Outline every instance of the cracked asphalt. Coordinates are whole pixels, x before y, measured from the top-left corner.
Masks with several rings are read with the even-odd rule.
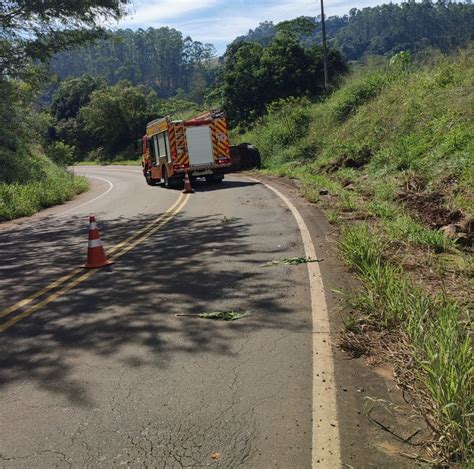
[[[312,420],[312,323],[307,265],[263,265],[275,260],[305,255],[298,226],[287,206],[267,188],[242,176],[229,175],[221,185],[198,184],[183,209],[165,225],[106,268],[45,304],[0,334],[0,468],[129,467],[183,468],[188,467],[311,468]],[[2,317],[1,311],[31,295],[81,265],[85,260],[89,214],[95,214],[106,248],[115,245],[152,223],[179,199],[181,192],[146,185],[138,167],[82,167],[74,170],[90,177],[91,190],[69,203],[14,222],[0,224],[0,325],[31,307],[27,305]],[[350,362],[334,348],[342,463],[347,467],[410,467],[395,457],[384,433],[369,426],[363,414],[365,392],[384,397],[395,387],[355,361]],[[331,290],[347,286],[328,234],[328,225],[307,203],[298,202],[318,252],[331,314],[331,328],[337,327],[338,300]],[[250,316],[231,322],[215,321],[189,316],[211,311],[250,311]],[[321,420],[326,410],[316,403]]]

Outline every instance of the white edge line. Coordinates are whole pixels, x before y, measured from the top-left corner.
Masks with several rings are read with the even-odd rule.
[[[104,192],[98,196],[79,205],[70,208],[58,214],[59,217],[69,212],[77,209],[95,201],[96,201],[101,198],[108,194],[114,187],[113,183],[109,180],[101,177],[89,175],[86,176],[89,177],[101,180],[106,182],[109,184],[109,188]]]
[[[317,262],[307,263],[309,278],[312,315],[313,358],[312,423],[312,468],[341,467],[339,424],[338,421],[334,369],[328,312],[321,272]],[[310,233],[300,213],[290,200],[275,188],[257,179],[249,177],[248,178],[263,185],[275,193],[279,198],[283,200],[293,214],[301,234],[306,257],[313,259],[318,259]]]
[[[79,166],[77,167],[73,167],[73,172],[75,173],[83,171],[83,172],[87,172],[87,170],[103,172],[125,172],[143,175],[143,171],[142,170],[138,170],[113,168],[107,169],[103,167],[98,167],[97,169],[93,167],[83,166]]]

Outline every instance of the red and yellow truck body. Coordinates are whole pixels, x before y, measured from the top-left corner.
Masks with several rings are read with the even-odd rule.
[[[147,124],[146,133],[142,139],[142,163],[144,176],[149,184],[154,184],[163,180],[166,186],[176,180],[182,180],[186,172],[192,177],[204,177],[208,180],[217,182],[221,181],[231,165],[230,152],[226,119],[224,113],[217,111],[212,111],[201,114],[190,120],[177,120],[173,121],[168,117],[157,119]]]

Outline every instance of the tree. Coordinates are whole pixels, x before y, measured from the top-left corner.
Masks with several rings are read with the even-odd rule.
[[[314,18],[306,17],[301,16],[293,20],[283,21],[277,24],[275,28],[276,31],[285,35],[289,36],[293,36],[300,40],[305,37],[309,36],[315,31],[316,25]]]
[[[233,46],[232,53],[228,58],[223,73],[223,84],[222,88],[223,96],[223,105],[227,112],[230,121],[235,123],[251,120],[264,112],[265,106],[265,88],[266,83],[262,78],[261,58],[263,53],[263,47],[256,43],[244,43]]]
[[[99,145],[104,149],[104,158],[111,160],[120,152],[124,150],[142,136],[147,123],[157,114],[157,101],[156,94],[148,91],[143,87],[138,87],[126,82],[121,82],[116,85],[99,89],[93,92],[89,103],[80,109],[78,117],[83,123],[85,130],[97,140]]]
[[[45,61],[55,53],[95,37],[102,31],[99,25],[107,18],[117,19],[121,17],[128,0],[77,0],[73,1],[61,0],[8,0],[0,3],[0,69],[2,76],[9,77],[22,76],[28,66],[32,60]]]
[[[316,45],[311,48],[304,48],[295,36],[286,34],[280,31],[274,38],[270,45],[265,48],[256,43],[233,43],[226,52],[226,61],[221,79],[222,83],[223,104],[228,114],[231,123],[245,123],[253,120],[264,113],[268,104],[283,98],[304,96],[317,97],[323,92],[324,88],[322,47]],[[339,51],[330,49],[328,56],[330,80],[335,80],[346,68]]]
[[[61,82],[57,90],[53,95],[53,100],[51,106],[51,114],[54,120],[54,124],[50,129],[49,136],[49,140],[54,141],[59,141],[67,145],[73,149],[76,159],[81,159],[86,153],[94,148],[98,143],[96,138],[85,130],[84,124],[78,115],[81,108],[87,105],[93,92],[106,86],[105,80],[101,78],[95,78],[89,75],[83,75],[82,77],[76,78],[69,78]]]
[[[61,82],[59,87],[54,95],[51,110],[56,120],[61,120],[75,118],[81,108],[89,103],[92,92],[105,86],[107,82],[102,78],[98,78],[85,74],[78,78],[69,78]]]

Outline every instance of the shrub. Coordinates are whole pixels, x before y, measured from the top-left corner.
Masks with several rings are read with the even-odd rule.
[[[73,164],[74,160],[74,149],[73,147],[62,142],[58,141],[50,145],[47,149],[47,153],[48,157],[58,165],[64,167]]]
[[[333,111],[336,118],[339,122],[343,122],[357,110],[357,108],[366,103],[377,96],[384,86],[388,81],[388,75],[383,72],[375,72],[365,76],[360,80],[350,84],[342,89],[335,97],[335,101]]]

